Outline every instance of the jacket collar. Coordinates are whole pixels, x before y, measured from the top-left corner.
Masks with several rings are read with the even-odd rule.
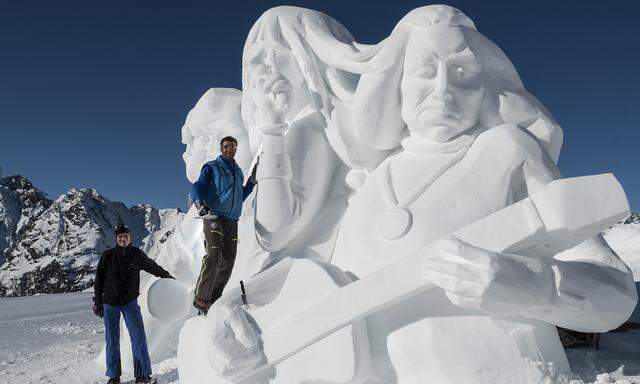
[[[220,154],[216,160],[219,164],[220,165],[224,165],[222,166],[226,167],[233,172],[234,172],[237,165],[236,164],[235,160],[229,161],[225,160],[223,156],[221,155]]]

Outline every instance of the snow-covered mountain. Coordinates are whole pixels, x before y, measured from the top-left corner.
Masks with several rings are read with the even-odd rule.
[[[129,208],[119,202],[112,202],[93,189],[73,189],[52,201],[45,193],[34,187],[28,179],[19,175],[0,177],[0,296],[17,296],[38,293],[53,293],[83,290],[92,284],[96,266],[102,251],[114,246],[113,229],[118,223],[125,223],[131,229],[134,245],[141,247],[152,259],[162,244],[169,238],[184,215],[179,209],[167,209],[159,210],[149,205],[137,205]]]
[[[604,236],[607,242],[611,247],[629,267],[633,273],[636,284],[640,289],[640,213],[634,213],[624,222],[618,224],[604,232]],[[640,322],[640,317],[636,320]]]

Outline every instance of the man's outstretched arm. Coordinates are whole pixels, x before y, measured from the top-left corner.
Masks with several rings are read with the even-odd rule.
[[[171,274],[153,260],[147,256],[144,252],[140,251],[141,255],[140,254],[141,260],[141,266],[143,270],[157,277],[164,278],[174,278]]]

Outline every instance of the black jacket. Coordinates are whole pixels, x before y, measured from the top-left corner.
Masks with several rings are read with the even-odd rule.
[[[104,252],[101,257],[97,268],[94,286],[94,296],[93,300],[95,304],[105,304],[120,306],[127,304],[138,297],[140,280],[139,271],[143,270],[158,277],[167,278],[171,278],[171,276],[167,271],[157,264],[138,248],[131,246],[124,248],[117,246]]]

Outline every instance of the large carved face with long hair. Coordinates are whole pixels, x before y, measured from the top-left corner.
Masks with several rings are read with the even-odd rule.
[[[277,97],[287,99],[281,101],[291,105],[291,114],[297,113],[303,106],[309,104],[308,87],[294,55],[289,47],[285,46],[286,42],[274,40],[264,40],[255,43],[245,51],[245,63],[249,88],[253,88],[258,82],[262,82]],[[296,116],[288,116],[287,120],[291,119]]]
[[[478,125],[485,91],[485,85],[481,63],[470,47],[461,29],[439,24],[425,29],[420,28],[420,33],[412,33],[407,46],[401,83],[402,117],[406,123],[409,131],[414,135],[439,142],[445,142]]]
[[[352,39],[346,30],[331,18],[319,12],[295,7],[281,6],[266,11],[253,26],[246,41],[243,53],[243,89],[242,114],[244,123],[249,132],[252,148],[257,148],[260,135],[255,131],[257,107],[254,98],[257,86],[265,92],[274,105],[284,106],[287,112],[283,119],[290,124],[304,108],[308,106],[317,111],[324,111],[327,107],[327,92],[323,77],[323,65],[305,41],[308,28],[334,41]]]
[[[538,138],[553,160],[557,160],[562,143],[562,130],[542,104],[526,91],[514,67],[502,50],[486,37],[477,31],[473,22],[459,10],[445,5],[430,5],[414,9],[403,17],[388,37],[376,45],[359,47],[352,52],[339,48],[319,50],[324,60],[339,69],[359,74],[359,80],[353,97],[347,100],[352,118],[348,126],[352,132],[349,144],[350,148],[369,148],[375,151],[395,151],[403,139],[407,134],[445,143],[477,126],[489,129],[504,123],[517,124],[527,129]],[[360,161],[371,171],[379,163]]]

